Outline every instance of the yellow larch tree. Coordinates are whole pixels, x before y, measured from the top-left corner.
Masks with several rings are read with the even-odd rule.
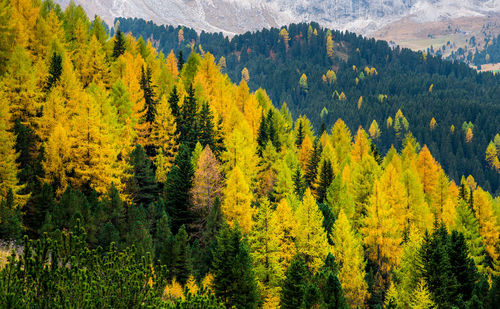
[[[497,260],[499,257],[498,249],[500,232],[493,207],[493,203],[490,195],[481,188],[477,188],[473,193],[473,208],[480,227],[480,233],[483,238],[483,242],[486,252],[488,253],[492,260]]]
[[[436,188],[438,179],[440,166],[439,165],[432,156],[429,150],[425,144],[418,156],[417,165],[418,172],[423,185],[423,190],[429,200],[430,200]]]
[[[364,225],[362,229],[364,236],[364,241],[368,249],[368,255],[371,260],[376,263],[381,271],[385,273],[389,272],[393,267],[398,265],[400,257],[401,249],[400,244],[402,241],[401,233],[399,231],[398,221],[395,219],[396,213],[387,201],[382,182],[376,181],[373,190],[373,194],[371,195],[367,209],[367,215],[364,221]]]
[[[330,246],[329,246],[326,232],[322,226],[323,218],[323,214],[319,209],[315,199],[311,192],[312,191],[308,188],[305,193],[303,200],[301,204],[295,213],[296,222],[299,227],[296,231],[296,239],[297,251],[305,256],[306,263],[313,272],[317,271],[324,261],[325,258],[329,251]]]
[[[309,161],[311,154],[313,150],[313,143],[310,138],[309,135],[305,135],[303,141],[299,150],[298,157],[299,163],[302,170],[305,170],[306,166]]]
[[[178,64],[177,59],[174,54],[173,50],[172,49],[166,59],[166,68],[169,73],[176,79],[179,73],[178,70]]]
[[[375,140],[379,138],[381,134],[381,132],[379,128],[378,123],[377,124],[376,120],[373,120],[370,126],[369,131],[370,137]]]
[[[289,39],[290,41],[288,30],[287,32],[286,28],[282,28],[279,34],[280,36],[283,40],[285,47],[285,48],[288,53],[289,45]]]
[[[278,240],[279,258],[278,260],[282,271],[284,273],[290,264],[297,251],[296,244],[295,246],[296,231],[298,227],[297,222],[290,206],[286,199],[281,199],[277,206],[272,219],[272,225],[276,227],[275,232]]]
[[[69,136],[64,126],[60,123],[56,123],[47,140],[44,144],[45,155],[42,164],[44,171],[44,182],[53,183],[56,189],[56,194],[59,195],[63,193],[69,183],[69,175],[73,169],[71,154],[71,145]]]
[[[72,129],[70,133],[71,152],[71,159],[74,170],[74,174],[71,178],[71,182],[73,186],[78,187],[89,185],[99,193],[104,193],[108,191],[113,183],[120,190],[122,186],[121,178],[123,174],[122,166],[117,162],[118,150],[113,144],[119,141],[114,140],[112,135],[104,119],[100,105],[105,102],[99,102],[92,96],[85,94],[81,98],[77,116],[74,117],[72,123]]]
[[[28,49],[30,51],[35,49],[34,45],[35,39],[35,31],[37,20],[39,16],[40,7],[37,7],[32,1],[28,0],[11,0],[12,14],[12,18],[15,22],[15,44]]]
[[[359,127],[356,135],[354,139],[354,142],[352,148],[351,155],[354,162],[358,163],[365,157],[370,154],[370,142],[367,135],[365,131],[362,127]]]
[[[178,137],[175,118],[173,117],[169,103],[165,96],[162,96],[156,110],[157,114],[153,123],[150,139],[152,145],[157,149],[157,154],[154,160],[157,169],[156,173],[157,181],[161,182],[165,182],[167,177],[166,177],[173,163],[178,147],[177,137]]]
[[[427,203],[425,197],[422,184],[419,176],[416,167],[410,167],[401,174],[401,182],[403,185],[404,206],[408,215],[405,231],[412,229],[413,227],[423,234],[427,230],[432,228],[433,216]]]
[[[410,216],[410,212],[405,203],[405,187],[401,181],[400,174],[397,169],[397,161],[400,157],[396,155],[386,168],[380,179],[380,188],[383,192],[386,202],[392,210],[394,215],[392,219],[397,223],[399,235],[403,235],[403,234],[407,228]]]
[[[335,123],[332,129],[332,135],[331,133],[332,141],[332,145],[334,148],[339,161],[337,166],[342,167],[345,162],[349,162],[351,157],[351,148],[352,136],[350,131],[343,120],[338,119]]]
[[[222,204],[222,210],[230,226],[234,226],[235,222],[238,222],[243,232],[248,233],[251,231],[252,223],[252,218],[254,211],[251,204],[253,197],[248,183],[238,164],[227,174],[226,187],[224,191],[224,200]]]
[[[26,50],[20,46],[16,46],[8,63],[8,67],[2,80],[0,86],[3,90],[3,95],[10,103],[10,110],[13,119],[18,119],[24,124],[34,129],[35,116],[37,115],[41,93],[37,86],[36,73],[32,62]]]
[[[252,260],[256,277],[262,297],[266,303],[274,302],[272,299],[280,294],[280,284],[284,276],[284,272],[279,263],[280,253],[276,222],[272,219],[275,214],[267,197],[260,200],[258,209],[249,239]]]
[[[223,168],[225,172],[227,172],[233,169],[238,165],[245,178],[245,182],[251,187],[253,187],[253,182],[257,174],[257,169],[258,157],[256,153],[256,143],[248,123],[244,119],[235,125],[236,126],[230,134],[224,139],[226,151],[221,155],[224,162]]]
[[[339,267],[339,278],[347,301],[351,307],[365,307],[365,303],[369,297],[368,286],[365,280],[365,264],[362,243],[358,235],[354,232],[348,219],[342,208],[334,225],[332,234],[333,242],[333,252]]]
[[[17,198],[17,191],[23,187],[18,186],[18,180],[17,175],[18,171],[16,161],[18,156],[15,151],[15,136],[12,132],[11,119],[11,115],[9,111],[9,104],[1,89],[0,92],[0,157],[2,158],[0,161],[0,201],[7,197],[10,188]]]
[[[331,58],[333,58],[334,54],[333,49],[333,42],[332,35],[330,31],[328,31],[326,39],[326,51],[327,55]]]

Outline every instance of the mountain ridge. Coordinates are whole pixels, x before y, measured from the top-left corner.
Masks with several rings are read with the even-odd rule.
[[[493,12],[500,12],[500,2],[492,0],[391,0],[387,1],[347,0],[322,1],[318,0],[298,0],[292,1],[274,0],[170,0],[166,3],[160,0],[75,0],[75,3],[81,5],[91,16],[96,14],[101,16],[108,24],[112,24],[116,17],[135,17],[153,21],[159,24],[182,25],[190,27],[199,31],[220,32],[229,35],[239,34],[264,28],[277,27],[294,22],[309,22],[314,21],[326,27],[357,32],[361,34],[368,35],[387,25],[407,17],[422,22],[427,22],[466,17],[481,17]],[[69,0],[55,0],[64,7],[69,4]]]

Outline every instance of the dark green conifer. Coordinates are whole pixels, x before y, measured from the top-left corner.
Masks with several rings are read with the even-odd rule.
[[[14,195],[11,189],[10,189],[5,199],[0,202],[0,239],[4,240],[13,241],[17,241],[21,239],[21,228],[20,213],[19,208],[15,205],[14,200]]]
[[[192,178],[194,174],[191,162],[191,156],[189,148],[185,145],[181,143],[173,165],[167,177],[164,190],[165,202],[168,215],[171,218],[172,230],[175,234],[183,224],[184,225],[188,226],[192,221],[192,217],[189,210],[190,197],[189,192],[192,186]]]
[[[328,159],[324,161],[320,171],[319,180],[319,182],[316,191],[317,197],[319,202],[321,203],[325,201],[327,193],[327,191],[333,180],[334,175],[331,163]]]
[[[242,308],[257,308],[258,300],[258,292],[248,247],[242,236],[238,226],[232,229],[227,226],[222,228],[217,240],[216,246],[213,252],[212,274],[214,275],[213,284],[216,296],[220,298],[225,303],[227,307]]]
[[[115,38],[113,50],[113,56],[115,59],[117,58],[125,52],[125,39],[123,34],[119,26],[115,35]]]
[[[44,91],[49,92],[52,88],[59,80],[60,77],[62,73],[62,57],[55,52],[54,52],[51,57],[50,65],[49,68],[49,72]]]
[[[189,237],[187,233],[184,225],[182,225],[179,230],[176,236],[175,236],[173,252],[172,277],[175,277],[179,283],[183,285],[186,283],[189,277],[192,272],[192,266],[191,253],[188,241],[189,241]]]
[[[215,146],[215,134],[214,125],[213,120],[214,122],[214,117],[210,108],[208,102],[203,102],[200,112],[198,116],[199,132],[199,138],[198,140],[204,148],[207,144],[212,150]]]
[[[300,198],[302,198],[303,194],[304,194],[306,189],[306,185],[303,179],[300,167],[297,167],[294,173],[293,177],[294,187],[294,191],[296,195]]]
[[[181,144],[185,144],[189,149],[190,151],[194,150],[198,137],[199,131],[197,117],[198,113],[198,109],[196,100],[195,96],[195,92],[191,83],[188,88],[187,95],[184,100],[180,113],[180,118],[178,122],[180,135],[179,140]]]
[[[292,260],[290,265],[287,270],[285,275],[285,279],[283,283],[282,290],[280,305],[280,308],[287,309],[301,308],[303,304],[306,291],[308,283],[309,272],[305,263],[304,258],[301,254],[297,254]]]
[[[132,176],[128,181],[126,190],[131,196],[135,204],[141,204],[147,207],[156,200],[159,191],[152,166],[152,162],[148,157],[143,147],[138,144],[130,155],[129,163],[132,168]]]
[[[313,149],[309,160],[306,165],[305,178],[307,185],[311,187],[315,180],[316,179],[318,166],[321,158],[322,148],[321,144],[320,144],[318,139],[317,138],[314,142]]]

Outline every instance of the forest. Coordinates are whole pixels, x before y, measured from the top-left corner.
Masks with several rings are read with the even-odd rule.
[[[405,69],[437,71],[432,74],[407,73],[417,81],[390,81],[409,93],[399,99],[382,93],[380,99],[356,99],[356,109],[348,109],[349,99],[337,100],[351,120],[376,110],[362,107],[410,98],[434,107],[397,109],[389,120],[368,122],[357,127],[338,117],[331,107],[308,106],[301,115],[297,110],[313,89],[339,89],[338,97],[351,97],[356,88],[336,88],[352,82],[353,74],[374,80],[372,95],[402,59],[383,65],[387,54],[385,44],[310,26],[314,45],[292,45],[296,25],[275,34],[285,56],[300,49],[334,44],[336,56],[345,48],[334,37],[342,37],[381,48],[379,53],[360,47],[358,59],[338,63],[337,70],[324,71],[326,81],[314,82],[313,73],[302,73],[295,93],[285,92],[286,103],[272,97],[277,91],[254,87],[260,70],[249,65],[233,77],[227,70],[237,58],[215,56],[203,45],[164,52],[155,48],[156,41],[133,36],[118,25],[111,35],[98,15],[91,21],[82,8],[71,3],[64,11],[51,0],[0,0],[0,261],[0,306],[10,308],[134,308],[138,307],[191,308],[496,308],[500,300],[500,198],[468,173],[452,178],[433,151],[445,136],[461,150],[463,162],[475,159],[479,171],[500,177],[500,137],[486,133],[498,127],[498,108],[489,97],[497,88],[485,89],[497,79],[492,75],[473,75],[468,69],[406,51],[397,51],[415,63],[399,63]],[[428,119],[429,133],[414,125],[412,120],[432,111],[457,121],[456,138],[441,132],[441,118]],[[189,41],[189,30],[178,27],[175,36],[182,45]],[[326,47],[311,64],[334,61]],[[452,100],[443,96],[448,92],[455,102],[471,109],[447,109]],[[296,62],[290,57],[275,68],[277,73]],[[411,90],[415,82],[426,87],[425,95]],[[380,67],[360,65],[370,55]],[[479,149],[478,135],[487,140],[484,149]],[[475,121],[459,125],[463,118],[473,115]],[[436,86],[426,85],[428,76],[433,76]],[[261,41],[272,35],[263,29]],[[277,88],[281,79],[290,75],[275,76]]]
[[[368,129],[374,121],[381,130],[374,142],[384,154],[393,146],[401,152],[404,135],[410,130],[421,143],[426,144],[450,177],[458,183],[462,175],[473,175],[477,182],[492,193],[500,194],[500,176],[484,159],[487,146],[500,131],[500,106],[497,99],[500,95],[500,77],[489,73],[479,74],[462,62],[453,63],[421,52],[414,52],[408,49],[391,49],[387,42],[362,37],[352,33],[325,29],[316,24],[293,24],[280,29],[274,28],[235,36],[230,39],[220,34],[206,33],[179,26],[158,26],[140,19],[117,19],[123,31],[151,41],[155,47],[167,54],[173,49],[177,56],[180,50],[186,58],[192,50],[202,53],[210,51],[221,64],[221,69],[235,82],[239,82],[244,75],[251,92],[263,87],[278,108],[285,102],[295,120],[302,115],[308,116],[320,136],[323,126],[330,127],[340,118],[353,130],[361,126]]]

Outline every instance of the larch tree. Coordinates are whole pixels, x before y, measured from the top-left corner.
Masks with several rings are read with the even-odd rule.
[[[479,223],[475,216],[473,211],[468,205],[465,201],[460,201],[458,206],[456,210],[457,214],[455,225],[458,231],[463,234],[469,250],[469,253],[475,264],[479,272],[484,273],[486,269],[485,268],[485,251],[483,243],[483,237],[481,236],[480,227]]]
[[[403,184],[400,179],[400,176],[394,163],[392,161],[386,168],[380,179],[380,188],[383,192],[385,200],[391,209],[394,215],[393,220],[396,222],[399,235],[403,235],[407,231],[410,218],[410,210],[405,203],[405,189]]]
[[[297,222],[290,206],[286,199],[282,199],[278,204],[271,220],[271,225],[276,227],[275,233],[277,238],[279,253],[278,261],[283,272],[287,269],[291,262],[297,251],[295,242],[297,226]]]
[[[66,130],[62,125],[58,123],[53,130],[44,145],[45,153],[45,158],[42,164],[45,173],[44,178],[45,182],[51,183],[55,186],[57,195],[62,194],[66,188],[69,182],[68,175],[72,171],[71,156],[70,157],[71,147],[70,139]]]
[[[371,144],[365,131],[360,127],[354,139],[354,143],[353,143],[351,155],[354,162],[359,162],[365,157],[370,154],[371,150],[370,144]]]
[[[439,174],[438,174],[440,167],[439,165],[432,156],[427,146],[424,146],[420,152],[418,156],[417,167],[423,186],[424,193],[426,194],[428,199],[430,200],[436,188]]]
[[[157,168],[156,176],[159,182],[165,182],[176,155],[178,147],[178,138],[176,122],[171,110],[170,105],[163,95],[157,107],[157,113],[153,123],[152,122],[151,141],[152,145],[156,148],[156,154],[154,161]]]
[[[279,262],[280,253],[276,222],[273,220],[274,212],[268,199],[264,198],[260,200],[258,209],[249,239],[252,261],[254,265],[255,276],[261,292],[261,296],[267,304],[277,303],[276,297],[279,295],[280,286],[280,282],[284,277],[283,270]]]
[[[490,195],[486,192],[480,188],[479,188],[474,191],[473,196],[474,201],[473,206],[474,212],[479,223],[481,236],[483,237],[483,243],[486,251],[493,261],[499,258],[498,245],[498,241],[500,232],[496,223],[497,222],[494,213],[492,200]]]
[[[197,168],[194,175],[193,182],[193,186],[190,191],[191,203],[191,211],[197,218],[194,223],[200,231],[205,225],[207,218],[211,211],[216,198],[222,198],[223,178],[220,171],[220,166],[209,146],[207,145],[204,149],[198,161]]]
[[[334,148],[337,156],[336,156],[339,161],[337,166],[341,167],[345,162],[349,162],[351,157],[351,147],[352,137],[351,133],[349,129],[344,122],[339,118],[335,123],[333,127],[331,136],[332,140],[332,145]]]
[[[296,221],[299,227],[296,231],[296,237],[297,251],[304,255],[306,263],[311,270],[315,271],[319,269],[329,251],[329,246],[326,232],[323,227],[323,214],[319,209],[315,199],[310,189],[307,189],[304,196],[302,203],[295,213]]]
[[[226,186],[224,193],[224,200],[222,205],[222,209],[226,219],[232,227],[237,221],[244,233],[249,233],[252,226],[252,218],[254,211],[251,205],[253,197],[244,175],[237,164],[227,175]]]
[[[367,210],[367,215],[364,221],[364,225],[362,229],[364,236],[364,241],[367,246],[367,251],[370,259],[377,264],[380,271],[386,273],[399,263],[401,249],[400,244],[402,240],[401,234],[398,229],[399,227],[398,223],[395,219],[395,211],[387,201],[382,182],[376,181],[373,189],[373,193],[370,198]]]
[[[361,241],[352,228],[350,223],[343,210],[341,210],[337,219],[332,233],[333,243],[333,253],[339,266],[339,279],[345,294],[346,299],[350,306],[355,307],[364,307],[365,303],[369,297],[368,286],[365,280],[365,262],[363,256],[363,250]]]
[[[311,154],[313,150],[313,143],[310,138],[307,134],[303,139],[302,143],[301,143],[298,155],[298,159],[302,170],[305,170],[308,162],[309,162]]]
[[[18,171],[16,161],[18,157],[15,150],[16,139],[11,129],[11,115],[9,111],[9,104],[2,91],[0,91],[0,157],[2,158],[0,164],[0,201],[7,197],[9,190],[12,190],[14,194],[22,188],[18,186],[18,176],[17,178]]]

